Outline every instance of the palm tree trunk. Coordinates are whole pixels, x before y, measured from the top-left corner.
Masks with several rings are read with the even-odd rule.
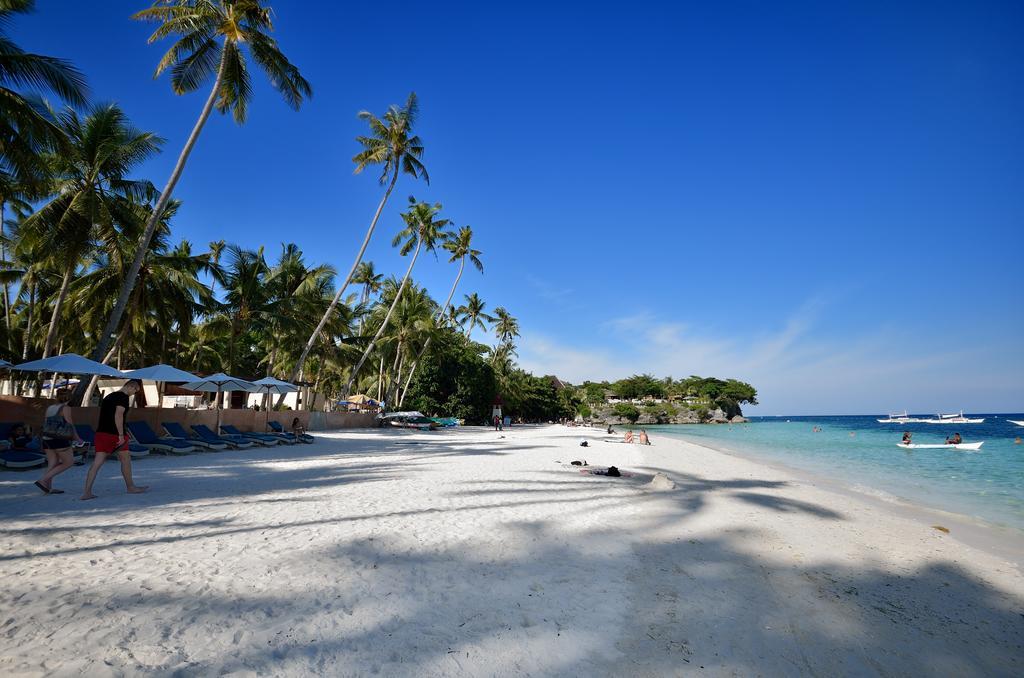
[[[56,300],[52,314],[50,323],[44,345],[42,359],[49,357],[56,335],[56,331],[59,324],[59,318],[62,307],[67,295],[72,274],[74,267],[74,262],[67,269],[63,277],[61,287]]]
[[[93,360],[99,360],[107,351],[111,338],[116,332],[134,287],[146,253],[160,219],[184,170],[187,161],[213,108],[223,79],[227,52],[222,50],[222,56],[217,75],[211,91],[198,119],[180,154],[172,173],[147,222],[145,230],[141,238],[133,261],[107,323],[92,354]]]
[[[416,250],[398,291],[380,327],[363,354],[360,360],[353,369],[348,382],[342,395],[347,398],[350,392],[352,386],[360,370],[385,330],[392,314],[398,303],[401,298],[419,254],[422,244],[422,237],[418,235]]]
[[[418,353],[411,367],[406,381],[404,387],[401,391],[401,395],[398,400],[398,406],[401,407],[412,379],[416,371],[419,361],[428,349],[432,341],[432,337],[428,336],[426,341]],[[461,258],[459,271],[444,305],[436,318],[437,322],[443,319],[453,297],[464,271],[465,261],[465,255]]]
[[[128,332],[129,323],[125,323],[122,328],[114,344],[101,362],[107,365],[117,353]],[[82,405],[86,405],[90,402],[98,381],[99,376],[93,376],[90,380],[81,400]]]
[[[3,302],[7,335],[7,347],[9,352],[13,355],[13,337],[11,315],[11,305],[9,293],[9,286],[5,279],[3,286]],[[6,261],[7,253],[4,237],[5,232],[4,221],[6,202],[4,198],[0,195],[0,260]]]
[[[380,359],[379,375],[378,377],[377,400],[379,404],[383,396],[383,389],[384,367],[384,357],[383,352]]]
[[[316,342],[318,337],[334,311],[341,298],[351,281],[364,255],[383,209],[392,191],[396,184],[399,172],[399,164],[396,163],[394,173],[382,199],[380,202],[365,236],[361,247],[344,283],[339,288],[327,309],[309,338],[290,375],[288,381],[293,382]],[[284,393],[279,398],[278,404],[283,401]]]

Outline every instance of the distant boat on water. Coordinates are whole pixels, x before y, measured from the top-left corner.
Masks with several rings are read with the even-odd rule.
[[[969,418],[964,416],[962,409],[959,413],[953,414],[938,414],[937,418],[920,420],[921,423],[936,424],[979,424],[984,422],[985,418]]]
[[[1020,426],[1024,426],[1024,421],[1012,420],[1007,420],[1014,424]]]
[[[919,423],[925,420],[910,417],[906,411],[901,414],[889,414],[887,418],[883,419],[876,419],[880,423],[896,424],[915,423]]]
[[[960,450],[978,451],[985,442],[981,442],[950,444],[905,444],[901,443],[897,444],[898,447],[906,449],[946,449],[950,448]]]

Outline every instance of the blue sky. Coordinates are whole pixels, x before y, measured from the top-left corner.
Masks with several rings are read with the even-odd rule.
[[[352,176],[359,109],[380,112],[415,89],[422,101],[421,132],[432,183],[401,181],[368,254],[381,270],[397,273],[405,266],[389,243],[407,195],[440,202],[457,225],[472,225],[485,258],[486,275],[467,272],[459,294],[477,291],[493,307],[503,305],[521,320],[520,362],[526,368],[577,382],[644,372],[681,377],[693,373],[747,379],[760,389],[762,414],[1024,410],[1024,43],[1024,6],[1014,2],[714,3],[354,3],[274,2],[278,40],[314,86],[314,100],[294,114],[260,79],[245,127],[218,116],[208,125],[175,195],[185,201],[175,231],[200,246],[217,237],[274,253],[285,240],[297,242],[311,258],[347,270],[380,194],[375,175]],[[151,73],[165,46],[145,44],[151,27],[127,18],[146,3],[126,0],[80,3],[41,1],[35,15],[17,20],[13,33],[25,48],[71,59],[88,75],[95,100],[120,102],[137,126],[165,136],[168,150],[142,172],[161,186],[202,104],[202,94],[178,97]],[[454,274],[453,267],[427,259],[415,276],[443,300]]]

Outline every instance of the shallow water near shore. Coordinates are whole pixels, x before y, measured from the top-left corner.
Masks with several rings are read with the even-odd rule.
[[[972,415],[985,417],[984,423],[949,425],[911,424],[895,425],[877,423],[878,416],[776,417],[754,417],[748,425],[683,425],[646,427],[652,435],[666,435],[803,469],[842,481],[856,489],[883,496],[889,495],[928,507],[968,515],[987,522],[1024,530],[1024,446],[1013,443],[1016,436],[1024,436],[1024,428],[1011,423],[1009,419],[1024,420],[1024,414]],[[966,442],[985,441],[980,452],[934,449],[903,450],[897,447],[903,430],[913,431],[915,444],[943,443],[946,436],[958,431]]]

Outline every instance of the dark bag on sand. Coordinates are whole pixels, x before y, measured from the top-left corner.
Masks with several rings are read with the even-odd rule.
[[[611,466],[607,469],[606,474],[608,476],[617,477],[621,477],[620,471],[615,466]]]
[[[67,422],[63,415],[64,406],[61,406],[54,415],[45,418],[42,430],[42,437],[49,440],[71,440],[74,436],[74,432],[71,424]]]

